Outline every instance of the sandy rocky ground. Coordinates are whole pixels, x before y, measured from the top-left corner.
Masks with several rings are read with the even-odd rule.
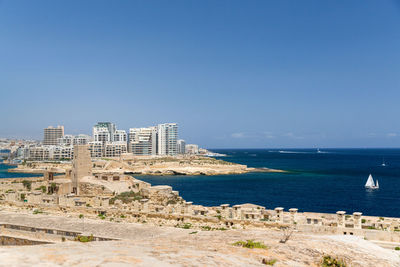
[[[295,232],[286,244],[279,243],[283,233],[278,230],[249,230],[205,231],[200,230],[153,226],[145,224],[108,222],[94,219],[85,219],[84,226],[81,219],[74,215],[66,216],[33,214],[28,212],[24,213],[18,213],[8,210],[0,213],[0,222],[68,230],[82,231],[84,227],[86,233],[92,233],[98,236],[118,238],[118,241],[107,241],[83,243],[73,241],[59,242],[52,244],[14,247],[8,246],[0,247],[0,266],[267,266],[261,263],[263,259],[277,259],[275,266],[319,266],[319,262],[323,255],[332,255],[345,259],[349,266],[400,266],[400,254],[396,251],[382,248],[366,240],[353,236],[334,236],[312,235]],[[232,246],[235,241],[251,239],[263,242],[267,245],[269,249],[250,249]]]

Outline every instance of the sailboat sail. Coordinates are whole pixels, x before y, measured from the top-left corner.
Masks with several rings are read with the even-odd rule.
[[[375,184],[371,174],[370,174],[366,183],[365,186],[366,187],[370,188],[375,187]]]
[[[379,183],[377,179],[376,182],[376,188],[379,188]]]

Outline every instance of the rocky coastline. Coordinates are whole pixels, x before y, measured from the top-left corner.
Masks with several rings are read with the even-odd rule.
[[[158,176],[175,175],[193,176],[202,175],[208,176],[213,175],[224,175],[241,174],[253,172],[278,173],[282,173],[287,171],[268,168],[255,168],[240,164],[238,164],[212,158],[196,156],[190,157],[165,157],[161,158],[141,157],[129,158],[107,159],[97,160],[93,162],[93,173],[114,172],[136,175],[154,175]],[[18,165],[16,168],[9,169],[8,172],[19,173],[29,173],[40,174],[50,170],[55,173],[64,173],[71,168],[71,162],[29,162],[27,163]]]

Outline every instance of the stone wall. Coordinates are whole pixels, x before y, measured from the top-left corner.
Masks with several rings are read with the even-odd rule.
[[[0,246],[23,246],[34,245],[45,244],[49,244],[49,242],[37,241],[19,238],[6,236],[0,236]]]

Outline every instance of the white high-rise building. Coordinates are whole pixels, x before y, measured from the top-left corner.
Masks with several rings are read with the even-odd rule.
[[[178,140],[177,141],[177,148],[178,154],[185,154],[185,144],[186,146],[185,140],[180,139]]]
[[[113,142],[125,142],[126,144],[127,140],[127,134],[125,130],[116,130],[113,136],[114,136],[113,138]]]
[[[176,155],[178,154],[177,147],[178,131],[178,127],[176,123],[167,123],[163,124],[159,124],[157,127],[158,139],[158,154],[161,155]]]
[[[108,129],[107,127],[101,127],[97,125],[93,127],[93,141],[98,142],[100,142],[104,144],[107,142],[111,142],[111,134]]]
[[[149,127],[147,128],[131,128],[129,131],[129,152],[135,155],[157,155],[157,127]]]
[[[103,156],[118,156],[122,153],[126,153],[127,141],[127,135],[125,130],[117,130],[115,124],[108,122],[98,122],[93,128],[93,142],[92,147],[94,146],[97,148],[92,150],[97,152],[92,154],[97,154],[98,141],[102,144],[102,150]]]
[[[99,158],[103,156],[104,154],[104,150],[105,150],[103,145],[102,142],[98,141],[93,141],[88,143],[89,145],[89,150],[92,158]]]
[[[127,152],[127,146],[126,142],[113,142],[109,143],[106,143],[104,149],[104,156],[107,157],[118,157],[122,154]]]
[[[91,141],[91,137],[87,135],[83,134],[80,134],[75,136],[71,135],[65,135],[61,138],[58,138],[58,145],[61,146],[68,146],[79,145],[83,145],[87,144]]]
[[[98,141],[103,142],[103,145],[106,142],[113,142],[114,140],[114,135],[116,132],[117,131],[116,128],[115,124],[114,124],[110,122],[98,122],[93,128],[93,137],[94,141]]]

